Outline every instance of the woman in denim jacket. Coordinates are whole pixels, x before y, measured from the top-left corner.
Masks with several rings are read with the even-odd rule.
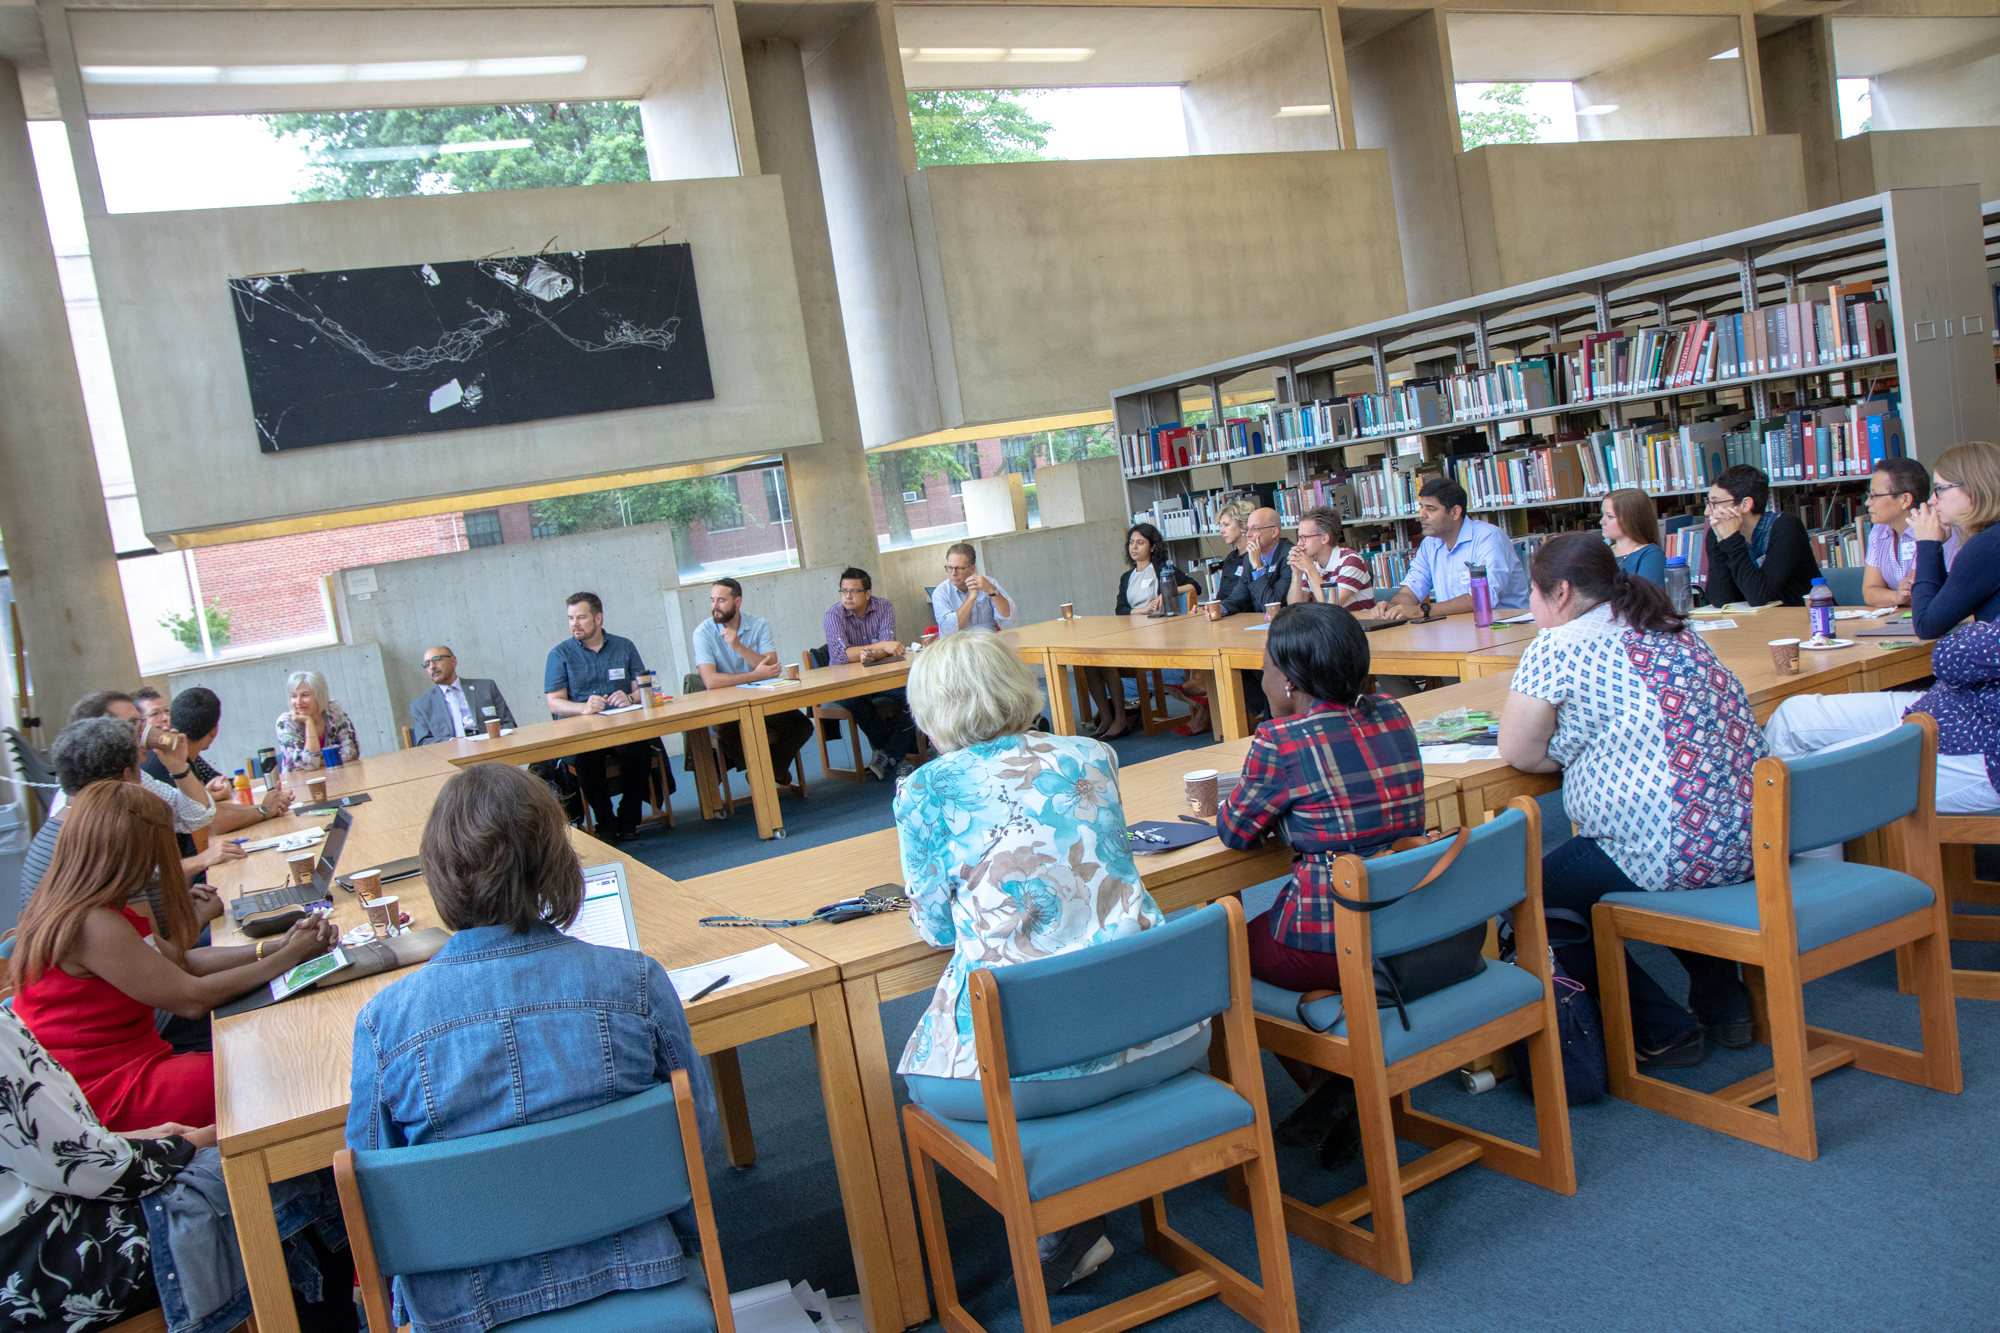
[[[421,863],[440,918],[457,933],[429,963],[375,995],[356,1018],[347,1144],[358,1151],[450,1140],[581,1113],[668,1082],[675,1068],[689,1071],[703,1140],[713,1140],[717,1113],[706,1067],[697,1060],[685,1014],[661,964],[645,954],[587,944],[562,933],[580,911],[584,885],[562,812],[544,784],[520,769],[494,764],[471,767],[444,784],[421,841]],[[685,1276],[684,1248],[697,1236],[691,1209],[550,1254],[471,1269],[395,1278],[395,1318],[421,1333],[481,1333],[499,1324],[589,1301],[608,1292],[664,1286]]]

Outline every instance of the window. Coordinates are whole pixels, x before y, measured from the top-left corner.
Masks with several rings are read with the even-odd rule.
[[[468,511],[464,516],[468,548],[475,549],[503,544],[504,539],[500,516],[497,510]]]
[[[782,523],[790,521],[789,501],[783,468],[764,468],[762,475],[767,516],[770,521]]]
[[[795,525],[791,522],[782,459],[763,459],[728,473],[532,501],[532,533],[538,539],[649,524],[666,524],[671,535],[678,571],[683,579],[746,574],[798,566]],[[741,483],[746,474],[756,475],[766,501],[762,516],[749,514],[741,500]]]
[[[721,501],[713,517],[708,520],[708,530],[716,533],[739,530],[745,526],[738,475],[727,474],[715,479],[721,495]]]
[[[958,463],[964,474],[962,477],[956,474],[951,475],[949,483],[949,493],[954,497],[962,495],[964,479],[978,479],[982,476],[978,442],[969,442],[958,445],[956,449]]]

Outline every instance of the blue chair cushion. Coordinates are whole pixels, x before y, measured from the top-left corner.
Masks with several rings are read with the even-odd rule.
[[[1921,881],[1893,869],[1814,858],[1795,858],[1791,864],[1792,895],[1801,954],[1933,905],[1932,890]],[[1601,901],[1679,917],[1754,930],[1760,928],[1755,882],[1676,892],[1607,893]]]
[[[1484,970],[1473,978],[1405,1004],[1412,1028],[1406,1032],[1392,1006],[1379,1012],[1385,1062],[1390,1065],[1450,1040],[1542,998],[1542,982],[1532,974],[1516,966],[1488,958]],[[1258,1013],[1297,1022],[1300,994],[1252,979],[1252,1003]],[[1323,1030],[1332,1023],[1330,1035],[1347,1038],[1348,1032],[1340,995],[1316,1000],[1306,1011],[1312,1025]]]
[[[1255,1110],[1230,1087],[1200,1072],[1190,1071],[1167,1081],[1069,1114],[1016,1122],[1031,1199],[1038,1201],[1253,1123]],[[941,1120],[940,1124],[991,1161],[992,1154],[990,1131],[986,1122]]]
[[[629,1330],[643,1329],[660,1333],[713,1333],[716,1323],[706,1281],[697,1256],[689,1254],[687,1276],[680,1281],[658,1287],[609,1293],[591,1301],[497,1325],[494,1333],[625,1333]]]

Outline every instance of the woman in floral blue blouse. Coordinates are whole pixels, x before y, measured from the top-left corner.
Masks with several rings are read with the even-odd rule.
[[[940,755],[901,783],[894,802],[904,874],[916,926],[927,941],[954,954],[899,1063],[912,1101],[944,1119],[985,1120],[968,991],[972,971],[1064,954],[1165,923],[1129,855],[1114,752],[1100,741],[1032,731],[1043,701],[1031,671],[995,634],[946,636],[916,658],[907,684],[911,712]],[[1195,1065],[1207,1051],[1204,1022],[1112,1056],[1013,1080],[1013,1101],[1020,1120],[1058,1114],[1159,1083]],[[1053,1290],[1090,1274],[1112,1251],[1101,1218],[1040,1238],[1045,1277]]]

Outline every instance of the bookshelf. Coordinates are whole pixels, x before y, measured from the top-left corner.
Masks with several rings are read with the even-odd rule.
[[[1393,571],[1415,541],[1414,491],[1430,473],[1453,474],[1473,497],[1468,510],[1510,531],[1527,551],[1548,531],[1579,527],[1611,488],[1636,484],[1669,505],[1700,497],[1719,468],[1743,460],[1764,468],[1790,506],[1826,517],[1853,509],[1875,458],[1898,450],[1927,461],[1960,441],[2000,435],[1993,350],[2000,299],[1985,270],[2000,249],[2000,203],[1981,205],[1972,185],[1896,191],[1329,334],[1120,389],[1111,396],[1131,512],[1156,516],[1184,560],[1222,555],[1207,517],[1233,492],[1278,497],[1289,526],[1300,507],[1333,502],[1381,572]],[[1190,415],[1182,404],[1195,396],[1222,410]]]

